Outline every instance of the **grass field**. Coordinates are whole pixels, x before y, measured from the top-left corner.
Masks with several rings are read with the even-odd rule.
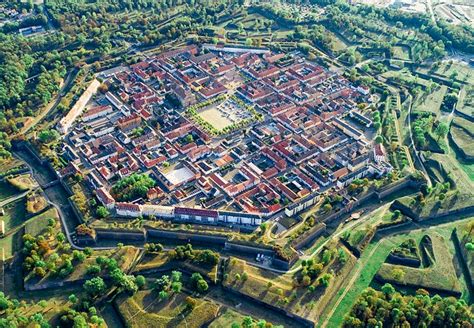
[[[197,302],[196,306],[191,310],[187,309],[184,301],[187,295],[183,293],[172,295],[169,300],[159,301],[157,292],[152,290],[138,291],[133,297],[121,296],[116,300],[119,309],[126,322],[128,327],[154,327],[158,328],[173,327],[179,327],[198,328],[212,321],[218,314],[219,306],[213,302],[198,298],[194,298]]]
[[[370,243],[362,254],[353,271],[353,275],[355,275],[355,280],[352,285],[348,284],[348,289],[343,298],[341,298],[339,304],[336,305],[334,300],[329,303],[328,309],[336,307],[328,321],[326,327],[341,327],[345,315],[349,312],[360,293],[368,287],[369,287],[375,275],[386,259],[392,248],[397,246],[409,237],[418,240],[427,233],[427,229],[418,229],[410,232],[397,235]],[[469,219],[446,224],[434,227],[428,229],[429,233],[435,233],[441,236],[446,240],[449,240],[453,228],[469,221]],[[466,284],[462,275],[456,265],[456,273],[463,292],[463,299],[469,299]],[[448,248],[452,258],[454,251],[454,243],[448,242]],[[337,293],[340,297],[344,292],[344,286]],[[322,317],[321,324],[329,313],[327,311]],[[347,277],[348,282],[351,277]]]
[[[11,197],[19,193],[19,191],[9,183],[6,181],[0,181],[0,201],[2,201]]]
[[[344,282],[345,278],[353,267],[355,262],[354,257],[343,248],[342,248],[346,254],[347,261],[343,266],[339,261],[334,260],[324,267],[322,274],[332,272],[333,276],[330,281],[329,286],[325,288],[319,284],[316,280],[311,283],[316,288],[312,292],[306,287],[299,285],[293,281],[293,274],[279,274],[266,270],[254,267],[247,264],[243,261],[231,258],[227,268],[223,285],[250,297],[285,310],[316,322],[325,306]],[[237,275],[243,276],[246,275],[248,279],[238,279]]]
[[[66,282],[71,282],[83,279],[87,279],[91,277],[86,272],[88,266],[92,264],[96,264],[96,258],[100,256],[104,256],[108,258],[112,258],[116,260],[119,266],[123,271],[127,272],[133,262],[138,254],[139,249],[129,246],[125,246],[120,249],[106,250],[96,250],[90,257],[86,259],[81,263],[76,263],[74,270],[70,275],[60,280]],[[53,277],[49,274],[48,274],[40,281],[37,283],[43,283],[49,280],[54,281],[59,278]],[[31,274],[24,279],[27,281],[32,278]]]
[[[431,82],[425,79],[412,75],[411,72],[406,69],[401,69],[403,70],[397,71],[390,70],[380,75],[386,78],[393,78],[403,83],[413,83],[421,86],[422,87],[426,87],[431,84]]]
[[[474,84],[474,69],[467,64],[458,62],[445,61],[440,64],[438,68],[433,69],[433,70],[426,68],[419,69],[420,72],[425,73],[438,75],[445,78],[449,79],[454,76],[456,80],[470,84]]]
[[[462,118],[456,117],[453,121],[450,130],[450,134],[453,141],[460,150],[461,153],[466,156],[470,156],[474,157],[474,146],[473,142],[474,136],[474,123],[471,122]]]
[[[26,209],[25,198],[20,199],[15,201],[8,204],[3,207],[4,215],[0,217],[0,219],[4,221],[5,227],[5,233],[7,233],[18,226],[24,223],[26,213]]]
[[[4,256],[5,260],[10,258],[17,252],[21,250],[21,238],[22,236],[21,231],[17,231],[4,237],[0,239],[0,252],[2,252],[0,256]]]
[[[458,102],[457,109],[458,110],[466,115],[473,117],[474,117],[474,85],[465,85],[461,90]]]
[[[10,184],[18,190],[20,191],[24,191],[38,187],[38,185],[36,181],[32,178],[30,174],[24,174],[16,176],[7,179]]]
[[[385,220],[386,216],[390,216],[389,209],[391,202],[379,208],[372,212],[371,211],[368,215],[364,215],[359,219],[365,223],[357,226],[352,229],[347,240],[349,244],[357,248],[359,248],[366,237],[370,231],[372,231],[375,226]]]
[[[0,159],[0,177],[2,177],[14,173],[25,166],[23,162],[13,157],[12,158],[6,159]]]
[[[47,224],[46,220],[51,217],[57,217],[57,212],[53,207],[39,215],[33,217],[26,221],[25,226],[25,233],[29,233],[33,235],[37,235],[45,230]],[[7,259],[13,256],[15,252],[21,251],[22,243],[21,238],[24,231],[20,229],[11,234],[10,234],[5,237],[0,239],[0,249],[3,249],[4,254],[6,259]]]
[[[218,316],[208,327],[211,328],[220,328],[231,327],[233,323],[237,323],[237,324],[241,325],[243,320],[245,316],[235,311],[228,308],[223,311],[223,313]]]
[[[391,48],[392,54],[392,58],[397,59],[406,60],[410,60],[410,52],[408,48],[407,47],[395,46]]]
[[[474,179],[473,175],[469,176],[465,170],[465,169],[455,157],[453,150],[450,154],[437,154],[433,153],[430,158],[440,163],[444,168],[448,174],[450,174],[456,185],[456,188],[462,193],[466,194],[470,194],[474,193],[474,185],[473,183]]]
[[[212,281],[215,281],[217,277],[217,265],[211,267],[207,265],[197,264],[192,263],[190,260],[183,261],[173,260],[168,256],[168,252],[162,251],[163,252],[156,253],[146,254],[142,259],[137,265],[134,270],[134,272],[138,272],[145,271],[152,269],[160,268],[161,269],[181,267],[182,268],[192,272],[197,272],[208,278]]]
[[[443,85],[434,90],[429,94],[423,93],[415,99],[413,106],[413,111],[424,111],[433,113],[439,116],[441,111],[440,110],[443,99],[447,91],[447,86]]]
[[[45,232],[48,224],[48,219],[52,218],[59,222],[59,215],[57,211],[53,206],[47,210],[39,214],[28,220],[25,226],[25,233],[31,234],[32,236],[36,236]]]
[[[460,292],[460,287],[456,273],[452,263],[452,256],[449,252],[444,238],[437,234],[428,234],[432,242],[435,262],[427,268],[416,268],[392,264],[384,263],[378,272],[377,277],[383,281],[405,286],[416,286],[416,288],[443,290],[456,292]],[[403,277],[394,277],[393,272],[396,269],[403,271],[404,273]]]

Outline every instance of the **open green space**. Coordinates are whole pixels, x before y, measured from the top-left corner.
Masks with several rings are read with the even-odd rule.
[[[465,161],[474,162],[474,143],[472,142],[474,138],[474,123],[468,120],[458,117],[456,117],[453,121],[449,132],[456,151],[461,154]]]
[[[209,326],[209,328],[218,328],[231,327],[233,323],[238,323],[236,324],[242,325],[243,320],[245,316],[231,309],[226,308]]]
[[[442,86],[435,88],[431,93],[423,92],[416,98],[413,107],[413,111],[424,111],[433,113],[438,116],[440,115],[440,110],[443,99],[447,91],[447,87],[443,84]]]
[[[427,261],[426,265],[421,268],[416,268],[405,266],[386,263],[383,264],[377,274],[377,278],[384,282],[388,282],[394,284],[416,288],[424,288],[428,290],[436,290],[456,293],[460,292],[460,287],[452,261],[452,254],[450,254],[444,238],[436,234],[428,234],[415,241],[419,243],[423,240],[429,240],[430,245],[420,251],[426,253]],[[430,247],[432,251],[425,249]]]
[[[160,300],[157,292],[153,290],[143,290],[130,297],[126,295],[122,295],[117,298],[116,303],[123,318],[129,327],[179,327],[198,328],[212,321],[217,315],[219,306],[213,302],[205,300],[201,298],[193,298],[197,304],[191,310],[186,304],[185,300],[188,296],[184,293],[174,294],[170,299]]]
[[[455,258],[456,253],[454,244],[451,239],[453,229],[468,223],[473,218],[467,218],[460,221],[440,225],[428,228],[422,228],[384,238],[380,240],[374,240],[366,247],[359,260],[356,264],[350,276],[347,277],[345,285],[350,287],[344,292],[345,287],[342,287],[334,298],[328,305],[328,309],[336,307],[328,321],[326,327],[341,327],[344,317],[352,307],[358,297],[366,288],[370,286],[377,272],[386,260],[387,257],[393,248],[397,247],[407,239],[412,238],[418,241],[428,232],[439,235],[446,241],[449,254],[451,259]],[[460,269],[458,264],[455,264],[457,279],[460,285],[462,293],[462,298],[468,301],[470,297],[465,279]],[[325,321],[329,312],[325,311],[320,321],[319,325]],[[337,299],[339,299],[339,303],[335,304]],[[344,294],[344,297],[340,297]]]
[[[0,182],[0,201],[6,200],[7,199],[19,193],[19,190],[17,189],[7,181],[5,180],[1,181]]]
[[[254,267],[241,260],[231,257],[226,268],[223,284],[226,288],[230,288],[242,294],[297,315],[313,321],[317,321],[321,313],[334,294],[343,284],[347,276],[354,266],[355,258],[342,246],[337,252],[325,249],[317,255],[296,274],[280,274],[267,270]]]
[[[457,106],[457,110],[464,114],[474,118],[474,85],[466,85],[462,87],[462,88],[459,95],[459,98]]]
[[[0,216],[0,220],[4,222],[5,229],[5,233],[7,233],[20,225],[25,222],[26,209],[25,198],[22,198],[3,206],[4,215]]]
[[[438,65],[434,65],[429,68],[420,68],[419,71],[428,74],[432,74],[440,76],[449,79],[453,79],[470,84],[474,84],[474,69],[470,66],[468,64],[450,60],[448,61],[443,61]]]
[[[408,47],[400,46],[395,46],[391,48],[392,56],[392,58],[397,59],[406,60],[410,60],[410,51]]]
[[[23,175],[18,175],[11,177],[10,177],[6,180],[15,188],[20,191],[25,191],[31,189],[32,189],[38,186],[37,182],[31,177],[31,174],[21,174]]]

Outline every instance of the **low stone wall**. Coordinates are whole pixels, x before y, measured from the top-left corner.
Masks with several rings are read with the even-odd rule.
[[[378,282],[382,284],[389,283],[395,286],[406,287],[417,289],[422,288],[426,290],[431,294],[435,294],[448,295],[453,296],[458,298],[462,296],[462,293],[459,291],[447,290],[449,289],[430,288],[425,286],[421,286],[417,284],[413,284],[409,283],[401,284],[397,281],[393,279],[384,279],[382,278],[377,274],[376,273],[375,278]]]
[[[27,291],[34,291],[57,288],[66,287],[79,286],[83,284],[87,279],[77,279],[79,280],[69,281],[63,281],[65,280],[57,281],[49,281],[37,284],[29,283],[28,282],[24,284],[24,289]]]
[[[455,111],[456,115],[461,117],[472,122],[474,122],[474,116],[468,115],[466,113],[462,112],[457,109],[455,109]]]
[[[98,241],[102,239],[112,239],[118,242],[127,241],[141,241],[146,242],[146,236],[145,231],[127,231],[107,229],[95,229],[96,233],[96,240]]]
[[[376,193],[378,199],[382,199],[405,188],[418,188],[420,187],[422,183],[421,181],[413,180],[413,179],[409,177],[401,180],[397,182],[393,183],[381,188]]]
[[[151,237],[168,239],[175,240],[201,242],[211,243],[212,244],[221,246],[225,246],[228,239],[226,236],[220,235],[208,235],[196,233],[180,232],[168,231],[157,229],[147,226],[145,226],[146,234],[147,237]]]
[[[297,250],[298,250],[306,246],[311,243],[317,238],[323,234],[326,230],[326,224],[324,223],[318,223],[309,230],[304,233],[293,241],[291,246]]]
[[[390,253],[387,259],[388,262],[393,264],[407,266],[417,268],[419,268],[421,264],[421,260],[414,258],[410,258],[398,256],[391,253]]]
[[[463,148],[458,145],[455,139],[455,138],[450,131],[448,134],[448,136],[450,143],[455,149],[455,151],[461,155],[465,161],[471,162],[474,161],[474,156],[470,154],[467,153]]]
[[[355,247],[354,247],[348,242],[344,239],[340,238],[340,242],[357,258],[360,258],[361,254],[359,249]]]
[[[452,233],[453,240],[456,248],[456,251],[461,255],[460,257],[461,263],[463,267],[463,271],[465,272],[465,276],[470,288],[471,292],[474,291],[474,272],[471,270],[469,268],[468,258],[467,257],[468,255],[465,249],[462,245],[460,240],[459,240],[457,232],[457,228],[455,228]]]
[[[374,236],[379,237],[380,237],[387,234],[391,234],[400,229],[412,224],[412,220],[408,219],[408,220],[388,224],[384,224],[376,226],[376,231]]]
[[[261,247],[246,245],[241,244],[233,242],[226,242],[225,245],[225,249],[244,253],[257,255],[258,254],[263,254],[271,256],[275,256],[275,252],[273,249]]]

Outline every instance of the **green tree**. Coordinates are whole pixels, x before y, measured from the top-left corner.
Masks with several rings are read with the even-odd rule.
[[[136,284],[139,289],[141,289],[145,286],[146,282],[146,280],[144,276],[142,275],[138,275],[137,277],[136,275],[135,282]]]
[[[444,122],[440,122],[436,128],[435,129],[434,133],[436,134],[438,142],[440,138],[445,138],[449,130],[449,128],[448,124]]]
[[[197,288],[196,286],[197,291],[202,293],[203,292],[207,291],[208,290],[208,286],[207,282],[203,279],[202,279],[197,282]]]
[[[86,281],[83,286],[84,290],[92,297],[96,297],[99,295],[103,294],[106,290],[106,285],[104,281],[101,277],[96,277]]]
[[[110,214],[110,212],[104,206],[100,206],[96,208],[96,213],[99,218],[105,218],[109,216]]]

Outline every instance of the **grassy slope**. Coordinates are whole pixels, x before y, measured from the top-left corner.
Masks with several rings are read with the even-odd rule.
[[[212,302],[196,298],[197,304],[195,308],[191,311],[186,310],[184,301],[186,294],[182,293],[171,296],[170,300],[159,301],[157,293],[152,290],[144,290],[137,293],[131,297],[121,296],[116,300],[119,310],[127,323],[129,327],[179,327],[198,328],[216,317],[219,307],[218,305]]]
[[[332,313],[326,311],[320,319],[319,326],[323,323],[325,318],[330,314],[326,327],[340,327],[346,314],[350,311],[350,309],[361,292],[369,286],[378,270],[385,261],[392,248],[400,244],[404,240],[408,238],[420,238],[426,233],[426,229],[420,229],[407,233],[386,238],[380,241],[373,241],[364,251],[360,259],[355,266],[353,276],[347,277],[347,290],[341,288],[337,294],[339,296],[345,294],[338,304],[336,304],[337,296],[328,306],[328,311],[336,306]],[[458,222],[450,223],[428,229],[437,233],[447,240],[449,239],[453,228],[462,223],[467,223],[469,219]],[[456,272],[463,292],[463,299],[468,299],[469,297],[464,279],[459,272]],[[454,254],[454,244],[450,241],[448,244],[450,255]],[[353,278],[355,283],[350,284]]]

